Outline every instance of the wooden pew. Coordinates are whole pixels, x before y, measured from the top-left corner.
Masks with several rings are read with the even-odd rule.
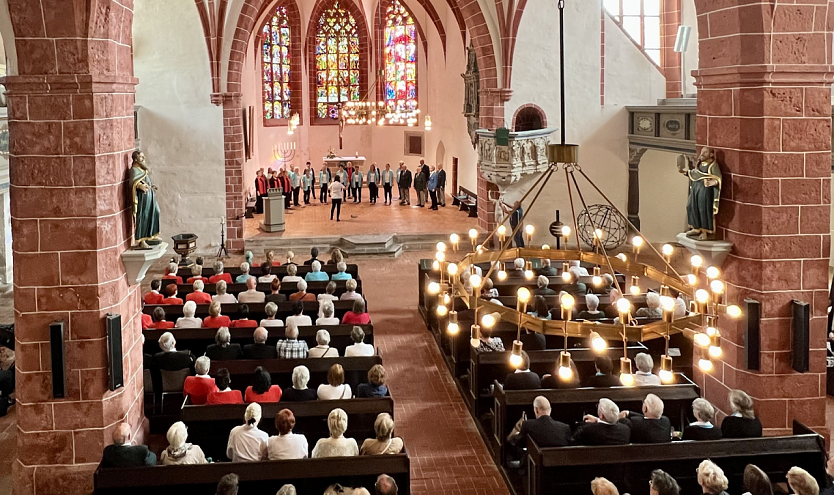
[[[204,354],[207,347],[215,343],[216,328],[185,328],[181,329],[161,330],[149,329],[143,331],[146,340],[144,347],[146,353],[153,354],[159,352],[158,340],[164,332],[171,332],[177,341],[177,346],[181,349],[189,349],[196,357]],[[330,345],[340,350],[340,355],[344,355],[345,348],[353,343],[350,336],[354,325],[299,326],[299,339],[306,341],[309,348],[316,347],[316,333],[321,329],[327,330],[331,337]],[[238,343],[242,346],[253,343],[253,329],[230,328],[231,343]],[[267,343],[273,346],[280,340],[285,339],[285,327],[269,327]],[[365,333],[364,343],[374,344],[373,325],[359,325]]]
[[[274,495],[283,484],[293,484],[299,494],[322,494],[328,486],[336,483],[350,487],[364,487],[374,494],[374,485],[379,474],[387,474],[396,480],[399,495],[410,495],[410,461],[407,452],[395,455],[387,455],[294,460],[227,463],[216,463],[203,465],[159,466],[132,468],[98,468],[94,475],[94,490],[97,495],[214,495],[220,477],[233,472],[239,476],[239,493],[247,495]]]
[[[604,477],[616,484],[622,494],[627,491],[633,495],[649,495],[648,481],[652,470],[661,469],[677,480],[683,494],[701,492],[696,479],[696,467],[705,459],[710,459],[722,468],[729,481],[729,493],[742,493],[743,470],[747,464],[754,464],[768,474],[772,482],[784,482],[786,472],[793,466],[804,467],[824,487],[826,482],[825,468],[826,452],[823,438],[794,420],[794,436],[687,442],[674,442],[667,444],[584,447],[541,448],[532,441],[528,441],[528,458],[527,495],[591,494],[590,483],[594,477]]]
[[[326,293],[326,287],[329,282],[321,281],[317,282],[307,282],[308,285],[307,292],[318,295]],[[227,285],[227,293],[236,295],[247,290],[246,283],[233,283]],[[297,282],[289,282],[281,285],[280,293],[288,296],[297,291]],[[193,284],[177,284],[178,297],[185,299],[186,294],[193,292]],[[339,298],[346,290],[346,281],[335,281],[336,287],[334,294]],[[258,283],[256,289],[267,294],[271,294],[271,285],[268,283]],[[206,284],[203,291],[210,294],[216,294],[216,284]],[[167,279],[162,281],[162,288],[175,282],[175,280]],[[362,294],[362,285],[361,280],[357,280],[357,286],[356,292]]]
[[[379,414],[385,412],[394,417],[394,400],[389,397],[321,401],[262,403],[262,417],[259,428],[271,435],[279,434],[273,422],[276,415],[281,409],[291,409],[296,419],[295,433],[304,434],[308,441],[309,455],[318,439],[329,437],[327,416],[333,409],[340,408],[348,414],[348,429],[344,436],[354,438],[360,446],[365,439],[375,437],[374,422]],[[181,420],[189,427],[189,441],[201,447],[206,455],[216,460],[226,460],[225,452],[229,433],[233,427],[243,424],[246,404],[225,405],[192,405],[186,402],[181,409]]]
[[[254,276],[262,276],[262,271],[260,265],[264,260],[261,258],[254,261],[255,265],[250,267],[250,274]],[[224,273],[232,274],[233,278],[242,273],[238,265],[228,265],[224,267]],[[207,262],[203,265],[202,276],[207,277],[214,275],[213,262]],[[330,274],[338,272],[336,265],[326,264],[327,258],[322,263],[321,271]],[[283,265],[276,267],[272,267],[271,273],[281,277],[287,275],[287,265]],[[297,267],[297,275],[303,277],[313,269],[308,265],[303,265],[299,264]],[[354,264],[347,264],[347,272],[354,278],[358,278],[358,265]],[[176,274],[184,279],[183,281],[192,276],[190,269],[181,267]]]
[[[534,418],[533,401],[537,396],[543,396],[551,402],[551,416],[558,421],[571,425],[581,422],[584,414],[597,414],[596,406],[601,398],[608,398],[615,402],[621,409],[636,412],[642,411],[642,402],[647,394],[656,394],[664,403],[664,415],[669,418],[674,428],[679,432],[687,424],[692,402],[700,396],[700,388],[683,374],[676,373],[674,383],[654,386],[597,388],[586,387],[574,389],[505,390],[498,381],[494,381],[494,413],[492,433],[492,439],[497,445],[496,452],[501,463],[506,457],[506,438],[524,411],[528,418]]]
[[[182,305],[144,305],[143,313],[151,315],[157,306],[164,308],[166,315],[166,320],[175,322],[177,318],[183,316]],[[334,301],[334,316],[341,319],[347,311],[352,311],[354,301]],[[252,303],[248,305],[250,312],[250,319],[259,321],[267,317],[264,311],[265,303]],[[292,310],[292,302],[277,303],[278,309],[276,317],[284,321],[286,317],[294,314]],[[305,301],[303,314],[310,316],[314,323],[317,317],[319,308],[318,302]],[[221,304],[221,314],[229,317],[233,320],[237,319],[239,304]],[[209,304],[198,304],[195,314],[196,317],[204,318],[208,316]],[[370,310],[366,299],[366,310]]]
[[[477,195],[473,192],[461,186],[457,194],[452,196],[452,206],[459,206],[459,211],[467,211],[469,217],[477,217],[477,213],[478,207],[477,208],[478,200]]]

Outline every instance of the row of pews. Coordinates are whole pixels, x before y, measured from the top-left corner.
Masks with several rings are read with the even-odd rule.
[[[246,404],[195,405],[180,393],[180,405],[173,414],[149,416],[152,432],[164,433],[174,421],[183,421],[188,428],[188,442],[200,446],[213,463],[202,465],[158,466],[138,468],[98,468],[95,474],[95,493],[107,495],[144,495],[150,492],[168,495],[211,495],[221,477],[230,473],[238,474],[241,494],[272,495],[284,484],[294,484],[298,493],[324,493],[327,487],[337,483],[346,487],[364,487],[373,492],[376,479],[381,473],[394,477],[400,493],[410,494],[410,459],[406,448],[396,455],[248,462],[228,462],[226,447],[230,430],[243,423]],[[342,408],[348,415],[348,429],[344,436],[356,439],[360,445],[367,438],[375,438],[374,422],[379,414],[385,412],[394,417],[394,399],[390,396],[382,397],[319,401],[263,403],[260,429],[271,435],[278,434],[273,419],[281,409],[290,409],[297,420],[293,432],[305,434],[311,452],[317,440],[329,436],[327,417],[334,408]],[[244,391],[252,383],[255,369],[260,366],[270,373],[272,383],[285,390],[292,386],[292,370],[299,365],[307,367],[310,373],[308,388],[313,389],[326,382],[328,370],[337,363],[344,368],[345,382],[355,392],[359,384],[366,383],[368,370],[376,364],[383,364],[383,358],[378,352],[373,356],[325,358],[212,361],[210,375],[214,377],[218,369],[225,368],[230,372],[232,389]],[[164,330],[144,329],[144,353],[152,355],[159,351],[157,341],[164,331],[171,331],[177,340],[177,350],[189,350],[199,357],[214,340],[216,329],[188,328]],[[337,348],[341,357],[352,342],[349,335],[354,325],[300,326],[298,339],[306,341],[309,348],[316,347],[315,334],[320,329],[327,329],[331,336],[331,346]],[[252,343],[252,329],[230,329],[231,342],[243,345]],[[270,328],[267,344],[272,345],[284,337],[284,327]],[[263,305],[252,304],[250,319],[264,318]],[[365,333],[365,343],[374,344],[373,325],[361,325]],[[353,301],[338,301],[336,305],[338,317],[351,308]],[[223,314],[234,318],[238,304],[223,304]],[[318,308],[317,303],[305,303],[305,313],[315,319]],[[279,303],[279,319],[291,314],[290,303]],[[171,320],[182,312],[179,306],[164,306]],[[207,305],[198,305],[197,316],[207,315]],[[143,312],[151,313],[156,306],[146,305]]]
[[[446,320],[436,316],[438,296],[429,294],[426,289],[428,281],[439,281],[431,266],[432,260],[421,260],[419,267],[419,307],[428,329],[432,334],[493,458],[515,495],[591,495],[590,482],[596,477],[605,477],[617,485],[621,493],[649,495],[648,481],[652,470],[661,469],[673,476],[681,486],[681,493],[701,493],[695,477],[697,465],[704,459],[710,459],[723,469],[730,482],[729,493],[742,493],[743,470],[748,463],[755,464],[767,473],[773,482],[784,482],[787,471],[794,466],[805,468],[823,488],[828,483],[825,471],[826,454],[824,438],[796,421],[791,436],[695,442],[674,442],[658,445],[632,444],[621,446],[579,446],[543,448],[529,440],[523,469],[507,469],[508,451],[506,439],[522,413],[534,419],[533,400],[541,394],[552,403],[551,417],[574,427],[580,422],[584,413],[596,414],[597,402],[602,398],[610,398],[623,410],[640,411],[644,397],[651,392],[664,400],[664,413],[677,431],[693,421],[691,406],[702,390],[692,381],[692,343],[680,336],[673,336],[670,346],[680,348],[681,357],[675,357],[675,379],[672,384],[646,387],[626,387],[523,390],[504,390],[501,381],[514,370],[509,363],[511,345],[517,334],[517,325],[501,321],[487,336],[501,338],[507,352],[482,352],[470,345],[469,328],[475,317],[460,299],[456,303],[461,332],[452,337],[446,331]],[[546,335],[547,350],[528,351],[532,370],[540,375],[555,373],[559,354],[565,343],[561,336]],[[567,344],[581,377],[593,375],[595,355],[582,340],[569,338]],[[515,306],[514,292],[521,286],[535,289],[535,282],[517,278],[499,281],[492,277],[504,306]],[[638,352],[647,352],[656,358],[663,353],[663,339],[642,343],[629,343],[626,352],[632,359]],[[575,291],[577,286],[564,283],[560,277],[549,277],[551,289]],[[606,351],[615,363],[623,354],[623,346],[609,343],[613,346]],[[645,305],[645,296],[628,297],[637,308]],[[584,299],[578,296],[575,314],[584,309]],[[608,303],[607,296],[600,296],[600,311]]]

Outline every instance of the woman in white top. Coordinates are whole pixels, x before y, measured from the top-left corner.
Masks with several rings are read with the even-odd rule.
[[[282,284],[295,283],[303,279],[297,275],[297,265],[292,264],[287,266],[287,271],[288,275],[284,276],[281,280]]]
[[[293,315],[286,317],[286,324],[288,327],[292,323],[299,327],[304,326],[312,326],[312,321],[309,315],[303,315],[304,306],[303,301],[299,300],[295,300],[292,305],[291,308],[293,312]]]
[[[344,383],[344,368],[338,363],[331,366],[328,372],[328,384],[323,384],[318,387],[317,391],[317,395],[320,400],[325,400],[348,399],[352,398],[352,391],[350,386]]]
[[[308,358],[330,357],[339,357],[338,349],[329,346],[330,339],[330,335],[328,331],[323,329],[317,330],[316,338],[317,346],[313,348],[309,349]]]
[[[187,301],[183,307],[183,317],[178,318],[176,323],[175,328],[200,328],[202,325],[202,319],[194,317],[196,310],[196,303],[193,301]]]
[[[260,320],[260,327],[282,327],[284,326],[283,322],[275,317],[277,313],[277,306],[274,302],[270,302],[265,305],[264,312],[268,318]]]
[[[261,460],[265,457],[268,440],[268,434],[258,429],[258,424],[261,418],[262,412],[261,406],[256,403],[250,403],[246,409],[245,414],[245,418],[246,424],[233,428],[230,433],[227,448],[226,454],[229,459],[234,462],[249,461],[256,461]]]
[[[223,280],[219,280],[215,285],[216,294],[212,297],[212,301],[218,301],[222,304],[233,304],[238,302],[235,296],[227,293],[227,283]]]
[[[403,440],[397,437],[393,437],[394,421],[388,413],[380,413],[375,421],[374,426],[376,438],[369,438],[364,441],[360,450],[362,455],[399,454],[403,448]]]
[[[304,435],[291,433],[296,423],[295,417],[291,410],[287,409],[282,409],[276,414],[275,423],[279,435],[269,437],[267,447],[267,460],[295,459],[303,459],[308,457],[308,443]]]
[[[336,287],[336,282],[331,281],[326,285],[325,293],[317,295],[317,300],[319,304],[319,312],[318,316],[320,319],[323,315],[323,307],[325,302],[330,302],[339,300],[339,298],[334,295]]]
[[[173,424],[169,429],[167,433],[167,438],[169,445],[162,453],[160,457],[160,463],[163,465],[179,465],[206,464],[207,460],[203,452],[200,447],[186,442],[187,436],[187,428],[183,422],[179,421]]]
[[[257,279],[259,283],[271,283],[273,279],[277,278],[276,275],[271,273],[272,267],[272,262],[269,258],[265,263],[261,265],[263,275]]]
[[[318,318],[316,321],[316,325],[336,325],[340,324],[340,320],[336,317],[333,316],[334,312],[334,307],[332,301],[328,301],[321,304],[320,308],[321,308],[323,316]]]
[[[330,433],[330,437],[325,439],[318,440],[312,452],[312,458],[349,456],[356,456],[360,453],[355,439],[345,438],[344,434],[347,429],[347,414],[342,409],[336,408],[328,416],[328,426]]]
[[[365,334],[362,328],[358,326],[353,326],[351,333],[351,340],[355,343],[345,348],[345,357],[366,356],[374,356],[374,345],[364,343]]]

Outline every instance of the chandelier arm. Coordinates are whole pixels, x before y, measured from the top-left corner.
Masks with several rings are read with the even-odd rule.
[[[577,247],[577,251],[581,251],[579,236],[578,222],[575,210],[570,182],[569,177],[569,172],[565,166],[566,183],[567,191],[568,189],[569,201],[571,206],[573,222],[574,222],[574,229]],[[565,247],[567,250],[567,241]]]
[[[621,211],[600,189],[584,172],[583,170],[579,169],[580,173],[603,198],[627,223],[633,230],[643,236],[640,231]],[[684,279],[656,248],[652,244],[651,242],[647,242],[648,245],[655,254],[663,261],[666,266],[671,269],[674,274],[678,279],[683,281]]]

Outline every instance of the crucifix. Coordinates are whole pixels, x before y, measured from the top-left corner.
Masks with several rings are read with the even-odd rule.
[[[339,145],[340,151],[343,147],[343,131],[347,122],[347,115],[340,102],[337,106],[338,112],[339,136]]]

